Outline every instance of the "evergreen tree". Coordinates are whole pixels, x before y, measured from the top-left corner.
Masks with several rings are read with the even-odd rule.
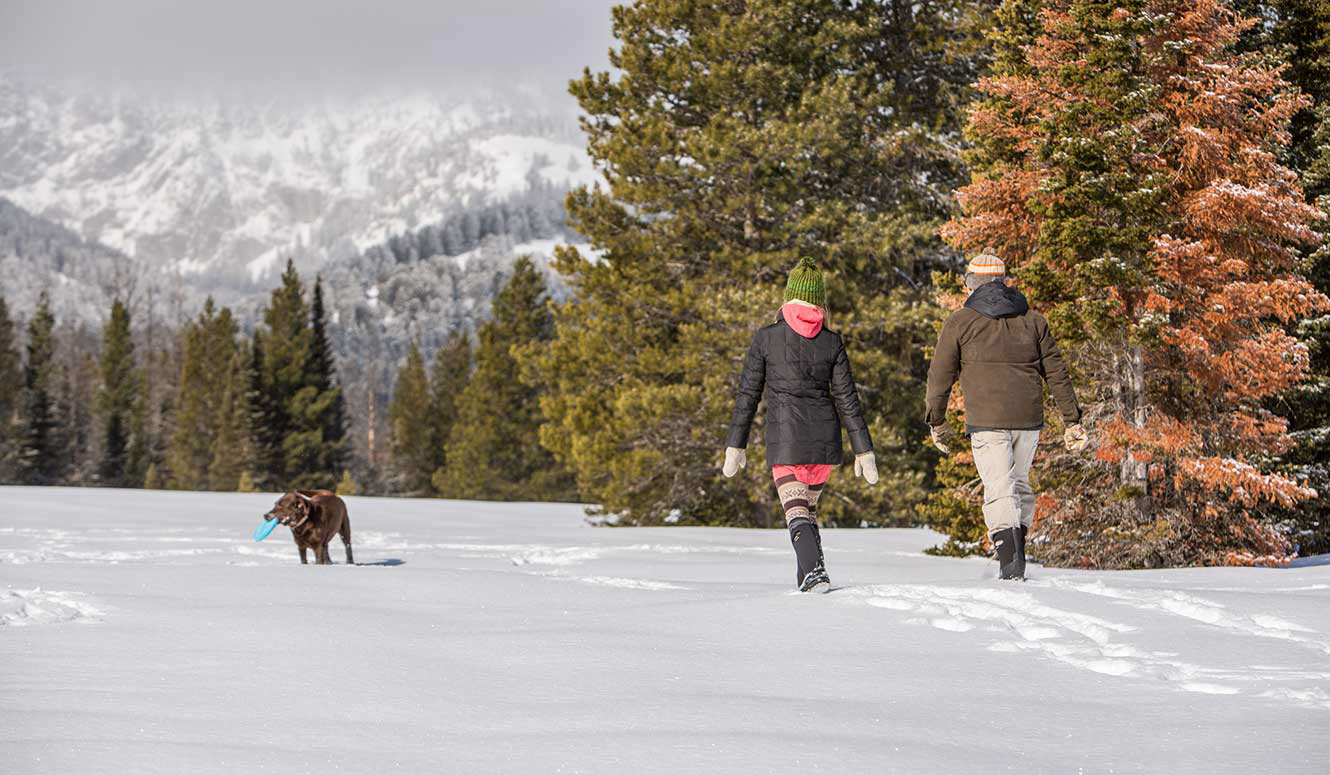
[[[617,74],[588,72],[570,87],[587,115],[588,148],[610,187],[577,190],[566,200],[571,222],[600,251],[596,262],[561,248],[556,267],[569,278],[576,298],[557,309],[557,339],[523,354],[524,377],[543,388],[544,442],[577,473],[580,492],[631,523],[648,523],[673,515],[692,522],[768,525],[781,521],[762,465],[726,482],[717,463],[743,353],[754,329],[774,319],[785,275],[802,255],[812,256],[828,273],[831,326],[846,338],[885,480],[872,488],[841,471],[821,515],[832,524],[893,524],[907,519],[924,496],[934,455],[922,445],[923,350],[937,315],[926,288],[932,270],[956,261],[934,232],[950,211],[950,191],[965,180],[956,154],[962,102],[981,61],[975,37],[982,4],[956,0],[845,2],[839,0],[643,1],[613,9],[613,30],[621,45],[610,57]]]
[[[317,448],[313,452],[314,467],[304,469],[303,478],[310,486],[333,488],[339,480],[341,471],[345,468],[348,448],[348,427],[344,397],[338,380],[327,328],[322,281],[316,277],[311,304],[309,369],[308,384],[315,392],[306,423],[318,432]]]
[[[447,464],[434,479],[435,488],[446,497],[506,500],[569,500],[576,496],[571,477],[540,444],[541,415],[538,390],[519,380],[514,353],[520,348],[541,346],[552,336],[552,320],[545,295],[546,285],[530,258],[522,257],[515,264],[512,276],[494,301],[494,319],[481,326],[475,369],[457,401],[457,418],[449,436]]]
[[[19,481],[31,485],[50,485],[58,482],[65,466],[63,439],[58,419],[57,403],[59,386],[56,361],[55,320],[50,308],[49,295],[43,290],[33,316],[28,325],[24,381],[22,418],[19,457]]]
[[[347,450],[345,405],[337,380],[327,331],[321,283],[316,282],[311,305],[305,304],[301,282],[292,262],[288,261],[281,286],[274,290],[264,314],[265,329],[256,333],[249,396],[251,437],[264,470],[252,471],[254,480],[274,489],[301,488],[332,488],[339,482]]]
[[[442,442],[436,434],[437,426],[432,415],[430,387],[425,370],[423,358],[417,344],[413,341],[409,349],[405,365],[398,373],[389,413],[392,431],[391,444],[392,458],[399,475],[401,492],[414,496],[430,494],[432,474],[439,468]]]
[[[260,337],[256,336],[256,347],[262,354],[262,365],[259,374],[262,398],[259,404],[259,419],[267,425],[253,429],[256,440],[263,439],[271,446],[260,455],[271,466],[265,471],[257,471],[258,479],[271,489],[289,489],[295,487],[294,480],[301,472],[300,465],[310,461],[298,459],[307,447],[297,435],[301,433],[293,413],[297,393],[306,387],[309,377],[307,368],[310,352],[309,310],[304,300],[301,282],[292,262],[288,261],[280,286],[272,291],[270,301],[263,315],[265,328]]]
[[[101,457],[98,472],[101,484],[114,487],[136,487],[141,485],[140,459],[133,458],[143,450],[142,442],[134,436],[142,431],[141,388],[142,382],[130,329],[130,313],[125,304],[117,298],[113,303],[109,320],[103,328],[99,386],[96,405],[101,434]]]
[[[245,407],[247,418],[247,434],[250,451],[249,460],[250,464],[245,471],[247,483],[256,490],[262,488],[273,490],[284,488],[284,473],[281,469],[280,438],[276,403],[265,378],[266,361],[263,331],[255,330],[249,349],[249,360],[245,374],[247,382]]]
[[[59,430],[60,456],[64,463],[59,484],[74,486],[86,486],[96,481],[99,461],[94,454],[96,419],[94,411],[97,401],[98,363],[91,350],[91,343],[85,341],[86,329],[71,334],[60,346],[68,350],[66,360],[58,366],[59,386],[55,415]]]
[[[153,442],[148,427],[148,412],[145,399],[141,394],[133,404],[129,430],[129,444],[126,454],[125,487],[142,487],[147,467],[152,460]]]
[[[217,309],[210,297],[197,319],[187,327],[184,337],[184,350],[175,406],[174,425],[168,456],[171,486],[178,489],[202,490],[211,485],[210,471],[217,453],[219,437],[232,420],[227,403],[227,391],[235,387],[234,369],[238,355],[238,327],[228,308]]]
[[[1267,0],[1236,3],[1241,11],[1264,21],[1247,31],[1243,45],[1249,50],[1262,52],[1286,66],[1285,76],[1312,100],[1312,104],[1294,115],[1291,126],[1292,140],[1287,155],[1288,164],[1301,174],[1307,200],[1330,213],[1330,4],[1322,0]],[[1291,434],[1297,445],[1282,457],[1282,470],[1305,481],[1319,496],[1278,512],[1274,518],[1302,554],[1316,554],[1330,551],[1330,314],[1304,320],[1290,330],[1309,347],[1309,379],[1272,403],[1274,409],[1289,416]],[[1304,263],[1308,280],[1320,293],[1330,294],[1330,218],[1317,223],[1318,239],[1305,250]]]
[[[208,488],[215,491],[235,491],[239,489],[249,454],[248,436],[247,371],[248,354],[238,347],[227,369],[220,407],[216,438],[213,445],[213,457],[208,470]]]
[[[1047,562],[1121,567],[1205,563],[1271,562],[1285,558],[1289,546],[1261,520],[1273,507],[1290,505],[1310,495],[1306,487],[1263,464],[1289,446],[1285,421],[1260,405],[1303,379],[1307,352],[1279,327],[1327,304],[1296,272],[1298,243],[1309,240],[1315,211],[1304,203],[1294,173],[1277,162],[1289,141],[1288,121],[1306,102],[1258,59],[1232,50],[1244,26],[1221,0],[1060,0],[1043,5],[1040,36],[1025,52],[1026,72],[1000,73],[980,83],[981,91],[1013,109],[974,111],[970,134],[1007,138],[1006,155],[988,154],[971,184],[957,194],[965,213],[944,228],[945,237],[964,249],[994,248],[1011,264],[1033,304],[1046,310],[1083,384],[1087,419],[1101,441],[1093,461],[1054,455],[1042,478],[1040,557]]]
[[[447,445],[457,418],[457,401],[464,391],[472,371],[472,355],[470,338],[465,332],[459,331],[451,334],[435,355],[430,376],[431,403],[430,414],[436,446],[435,473],[447,466]]]
[[[4,298],[0,296],[0,483],[11,483],[16,475],[15,464],[18,442],[18,411],[20,407],[24,382],[21,357],[17,346],[15,326]]]

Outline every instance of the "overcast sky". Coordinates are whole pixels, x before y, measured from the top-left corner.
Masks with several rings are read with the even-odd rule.
[[[286,85],[360,88],[442,86],[466,79],[540,79],[559,86],[588,66],[604,69],[611,40],[609,13],[613,0],[0,0],[0,67],[27,74],[178,88]]]

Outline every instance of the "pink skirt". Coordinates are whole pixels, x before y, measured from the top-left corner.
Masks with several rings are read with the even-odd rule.
[[[773,479],[778,481],[784,477],[793,476],[798,481],[807,485],[820,485],[825,483],[829,478],[833,469],[831,464],[802,464],[800,465],[778,465],[772,467]]]

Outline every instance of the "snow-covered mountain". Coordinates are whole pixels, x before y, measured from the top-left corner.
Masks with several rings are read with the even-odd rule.
[[[134,295],[139,268],[133,260],[121,253],[98,243],[85,240],[65,227],[34,215],[0,198],[0,290],[8,307],[25,313],[34,309],[41,291],[50,292],[53,311],[59,319],[72,318],[89,322],[97,320],[108,311],[110,294],[129,298]]]
[[[227,96],[161,97],[57,87],[0,76],[0,293],[20,317],[30,314],[41,291],[49,291],[58,319],[98,324],[106,317],[112,297],[130,298],[139,324],[150,315],[175,326],[195,316],[206,294],[233,308],[245,329],[255,324],[288,258],[308,283],[316,272],[324,281],[340,375],[348,399],[357,454],[371,459],[370,438],[380,437],[395,373],[412,340],[430,354],[452,331],[470,329],[490,316],[491,303],[519,254],[532,254],[545,268],[556,244],[581,241],[565,222],[562,200],[567,189],[596,179],[568,99],[524,89],[465,89],[452,94],[275,101]]]
[[[0,76],[0,198],[137,260],[148,272],[179,277],[195,290],[235,298],[271,285],[288,256],[307,272],[468,208],[502,201],[539,185],[559,190],[595,179],[568,99],[527,89],[466,88],[447,94],[278,99],[212,95],[170,96],[98,91]]]

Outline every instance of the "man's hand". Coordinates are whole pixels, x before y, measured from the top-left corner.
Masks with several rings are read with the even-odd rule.
[[[731,478],[736,475],[739,469],[746,467],[747,458],[745,449],[741,448],[727,447],[725,453],[725,458],[722,471],[726,478]]]
[[[1067,450],[1071,452],[1078,453],[1083,451],[1089,446],[1089,436],[1080,423],[1068,425],[1064,433],[1064,443]]]
[[[939,451],[948,456],[952,454],[951,444],[955,439],[956,433],[949,424],[944,423],[936,426],[930,426],[930,434],[933,442]]]
[[[862,476],[869,485],[878,483],[879,479],[874,452],[868,451],[855,456],[855,462],[854,467],[856,476]]]

